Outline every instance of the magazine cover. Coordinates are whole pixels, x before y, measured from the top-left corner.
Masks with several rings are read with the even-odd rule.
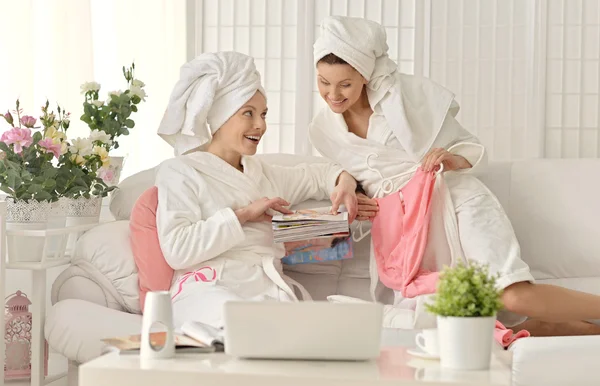
[[[312,263],[316,263],[325,261],[329,261],[349,259],[353,257],[353,247],[351,238],[347,233],[340,235],[333,235],[329,237],[314,238],[308,240],[285,242],[284,244],[286,252],[286,256],[282,259],[282,263],[288,265]]]

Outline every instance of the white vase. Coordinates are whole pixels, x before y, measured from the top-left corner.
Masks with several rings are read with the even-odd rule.
[[[6,201],[7,205],[7,230],[42,230],[46,229],[48,220],[52,207],[52,203],[45,201],[39,201],[31,200],[27,202],[22,200],[15,201],[9,197]],[[41,262],[45,241],[45,237],[16,236],[14,237],[8,237],[8,254],[10,262]]]
[[[102,197],[92,197],[88,198],[82,197],[75,199],[65,199],[62,207],[64,208],[66,220],[65,222],[65,226],[72,226],[95,223],[99,223],[99,218],[102,205]]]
[[[489,369],[490,363],[494,329],[496,317],[446,317],[438,316],[437,318],[440,359],[440,363],[442,367],[456,370],[484,370]]]
[[[125,157],[119,156],[110,156],[110,164],[108,168],[114,174],[112,180],[104,181],[108,186],[117,186],[120,181],[120,177],[125,161]]]

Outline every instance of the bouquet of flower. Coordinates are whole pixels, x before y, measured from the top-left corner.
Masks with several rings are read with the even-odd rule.
[[[135,122],[130,118],[131,114],[138,111],[137,105],[146,99],[147,95],[143,88],[146,84],[134,77],[135,64],[134,63],[128,68],[123,67],[122,71],[127,83],[128,88],[124,91],[115,91],[109,92],[106,101],[99,99],[100,84],[96,82],[92,82],[84,83],[81,87],[81,91],[85,98],[83,105],[85,113],[81,116],[81,120],[88,124],[92,132],[103,132],[108,135],[111,142],[107,150],[119,148],[117,138],[123,135],[128,135],[130,130],[135,126]]]
[[[0,189],[15,201],[22,200],[28,202],[30,200],[55,202],[59,197],[56,191],[56,178],[58,174],[58,170],[52,162],[55,157],[59,157],[64,148],[61,144],[56,143],[50,138],[44,136],[43,132],[36,130],[40,127],[36,127],[37,119],[32,116],[24,115],[18,99],[15,110],[7,112],[2,116],[11,128],[3,133],[0,139]],[[61,127],[69,127],[68,115],[60,117],[57,124]]]
[[[104,179],[108,179],[106,170],[109,163],[108,150],[112,142],[104,131],[93,130],[87,138],[78,138],[68,141],[66,134],[68,126],[64,126],[60,107],[58,108],[59,118],[53,113],[48,111],[48,104],[42,108],[43,114],[41,120],[44,126],[44,137],[61,149],[58,159],[58,173],[56,179],[56,188],[60,197],[73,198],[75,199],[81,197],[89,198],[93,196],[104,197],[115,188],[107,186]]]

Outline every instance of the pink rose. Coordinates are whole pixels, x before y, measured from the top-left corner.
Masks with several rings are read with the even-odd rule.
[[[33,128],[37,120],[34,117],[30,116],[25,116],[21,117],[21,124],[28,128]]]
[[[107,168],[101,167],[103,168],[98,169],[98,177],[99,177],[106,183],[110,183],[114,178],[114,174],[113,170]]]
[[[11,130],[4,132],[0,138],[0,140],[8,145],[14,144],[14,149],[15,153],[21,153],[23,148],[31,145],[33,141],[31,134],[31,130],[28,128],[21,128],[13,127]]]
[[[11,114],[8,110],[6,113],[7,114],[2,115],[0,114],[8,123],[8,124],[12,126],[14,122]]]
[[[44,139],[39,141],[38,144],[44,149],[48,152],[49,152],[53,153],[56,158],[60,158],[59,157],[61,153],[61,143],[54,143],[52,139],[53,138],[46,138]]]

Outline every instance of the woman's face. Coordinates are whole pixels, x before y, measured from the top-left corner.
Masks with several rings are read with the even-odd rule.
[[[320,94],[333,112],[340,114],[344,112],[359,100],[364,86],[367,82],[365,78],[349,64],[330,64],[321,62],[317,64],[317,81]]]
[[[225,151],[230,152],[234,152],[243,155],[254,155],[262,137],[266,131],[266,118],[267,110],[266,99],[261,93],[257,91],[252,98],[231,117],[215,132],[212,142],[212,146],[216,146]]]

